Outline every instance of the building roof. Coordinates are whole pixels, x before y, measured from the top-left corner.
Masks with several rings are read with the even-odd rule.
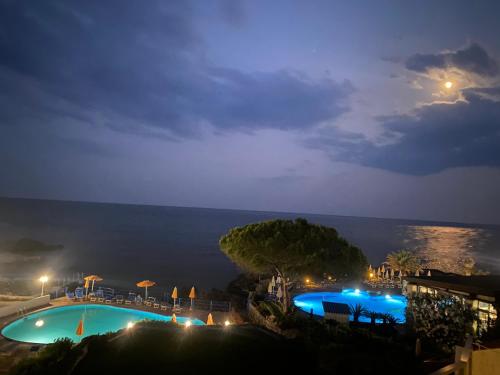
[[[342,314],[350,315],[350,309],[348,305],[343,303],[340,303],[323,301],[322,304],[323,304],[323,308],[325,313]]]
[[[464,276],[454,275],[456,276],[440,275],[435,276],[405,277],[405,280],[409,283],[428,287],[445,289],[468,293],[474,295],[484,295],[500,299],[500,275]]]

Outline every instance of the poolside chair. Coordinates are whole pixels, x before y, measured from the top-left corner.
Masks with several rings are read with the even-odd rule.
[[[162,310],[166,311],[168,308],[169,307],[168,304],[164,303],[161,303],[160,308]]]
[[[113,297],[111,296],[106,296],[104,299],[104,303],[109,304],[113,303],[112,302]]]
[[[115,300],[117,304],[123,304],[124,300],[124,299],[123,295],[116,295]]]
[[[81,301],[83,301],[84,295],[84,288],[82,287],[77,287],[75,290],[75,298]]]
[[[177,313],[183,312],[181,311],[183,310],[182,307],[180,305],[176,305],[172,308],[172,312]]]
[[[74,300],[75,298],[75,294],[72,292],[66,292],[66,297],[70,300]]]
[[[154,303],[153,304],[153,308],[158,309],[160,306],[161,305],[157,302],[156,302]]]
[[[141,296],[139,295],[137,295],[135,299],[136,306],[137,305],[141,305],[143,302],[143,300]]]
[[[89,296],[90,302],[95,302],[97,301],[97,297],[96,297],[95,293],[90,293]]]
[[[128,305],[132,304],[133,300],[134,302],[136,298],[136,294],[131,292],[129,292],[127,299],[125,299],[124,303]]]

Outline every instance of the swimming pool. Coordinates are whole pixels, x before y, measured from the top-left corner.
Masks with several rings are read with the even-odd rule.
[[[166,316],[150,312],[105,305],[95,305],[89,304],[58,307],[30,314],[23,318],[19,319],[8,325],[1,331],[2,335],[9,339],[24,342],[45,344],[53,342],[58,339],[67,337],[76,342],[80,342],[82,338],[92,335],[114,332],[127,327],[129,323],[133,324],[144,319],[169,322],[172,316]],[[205,325],[202,320],[183,317],[177,317],[177,322],[183,324],[189,320],[195,325]],[[83,336],[76,335],[77,326],[83,318]]]
[[[302,310],[309,313],[312,309],[314,315],[324,316],[322,301],[344,303],[350,306],[354,306],[360,304],[369,311],[391,314],[401,322],[405,322],[405,310],[407,303],[405,296],[378,294],[374,292],[361,291],[357,289],[345,289],[341,292],[325,292],[307,293],[295,296],[293,300],[295,305]],[[370,317],[361,316],[359,320],[363,322],[370,322]]]

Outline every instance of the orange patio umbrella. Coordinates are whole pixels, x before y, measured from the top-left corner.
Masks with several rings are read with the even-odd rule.
[[[144,280],[142,281],[137,283],[136,285],[139,287],[144,287],[145,289],[145,299],[149,298],[148,297],[148,287],[151,287],[157,284],[153,281],[148,280]]]
[[[85,283],[85,287],[87,290],[89,286],[89,282],[92,281],[92,285],[91,290],[93,293],[94,284],[97,280],[98,282],[103,280],[100,276],[96,275],[90,275],[85,277],[84,276]]]
[[[175,313],[173,313],[171,318],[171,322],[173,323],[177,323],[177,321]]]
[[[195,287],[193,286],[190,291],[189,295],[190,301],[191,299],[191,304],[190,308],[192,311],[193,305],[193,301],[196,297],[196,294]]]
[[[84,330],[83,319],[80,319],[76,331],[76,335],[78,336],[82,336],[84,332]]]
[[[215,324],[213,320],[212,314],[210,312],[208,315],[206,324],[209,325],[213,325]]]
[[[178,294],[177,287],[174,287],[171,297],[172,299],[173,297],[174,303],[174,307],[175,309],[175,304],[177,297],[178,299]]]

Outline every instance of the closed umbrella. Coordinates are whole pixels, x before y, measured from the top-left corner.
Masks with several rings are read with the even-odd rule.
[[[174,307],[175,309],[176,301],[177,297],[178,299],[178,294],[177,287],[174,287],[173,291],[171,295],[171,297],[174,301]]]
[[[148,280],[144,280],[136,284],[139,287],[144,287],[145,289],[145,299],[149,298],[148,297],[148,287],[151,287],[157,284],[153,281]]]
[[[417,269],[415,273],[415,276],[418,277],[420,276],[419,270]]]
[[[390,271],[386,270],[384,278],[387,279],[389,279],[389,272]]]
[[[381,272],[384,273],[385,273],[385,267],[386,266],[382,265]]]
[[[279,300],[281,300],[281,299],[283,296],[283,294],[281,286],[279,286],[277,291],[276,295]]]
[[[395,273],[394,269],[391,268],[391,279],[394,279]]]
[[[274,275],[273,274],[271,281],[272,286],[275,287],[276,285],[276,283]]]
[[[191,305],[190,308],[192,311],[193,305],[193,301],[196,297],[196,293],[194,285],[191,289],[190,294],[189,292],[189,297],[191,301]]]
[[[269,294],[273,294],[273,287],[271,282],[269,282],[267,291],[268,291]]]
[[[427,275],[429,277],[431,277],[431,272],[429,269]]]
[[[281,284],[281,278],[279,275],[276,279],[276,284],[279,284],[277,285]]]
[[[78,336],[82,336],[84,332],[84,330],[83,319],[80,319],[76,330],[76,335]]]
[[[211,313],[208,314],[208,315],[206,324],[209,325],[214,325],[214,323],[213,318]]]

